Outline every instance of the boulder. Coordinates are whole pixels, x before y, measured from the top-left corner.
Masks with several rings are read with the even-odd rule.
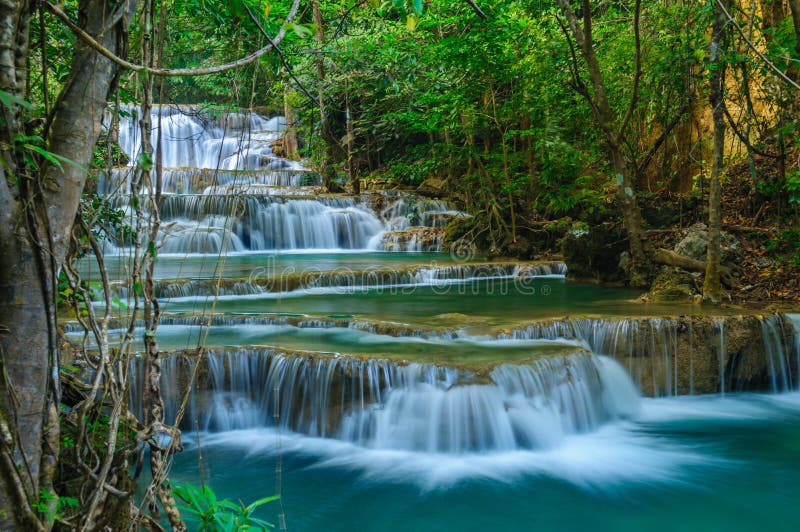
[[[446,195],[446,184],[445,180],[437,178],[429,178],[422,182],[417,188],[417,192],[421,195],[438,198],[442,197]]]
[[[682,256],[695,260],[702,261],[706,259],[708,240],[707,228],[705,224],[699,223],[688,228],[684,237],[674,248],[675,252]],[[727,232],[721,231],[722,251],[721,258],[723,263],[737,262],[743,257],[737,240]]]
[[[692,275],[679,269],[665,268],[665,271],[658,275],[653,282],[649,292],[642,298],[651,302],[693,302],[697,294],[696,285],[696,281]]]

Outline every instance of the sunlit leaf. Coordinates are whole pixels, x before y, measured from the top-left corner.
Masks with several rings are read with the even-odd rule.
[[[409,14],[406,19],[406,24],[409,32],[414,32],[417,26],[418,22],[418,20],[416,16],[412,14]]]

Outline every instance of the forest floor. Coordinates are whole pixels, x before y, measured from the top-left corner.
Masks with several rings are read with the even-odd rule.
[[[753,303],[764,305],[796,307],[800,302],[800,218],[800,205],[788,203],[785,198],[769,196],[771,183],[777,171],[773,161],[757,161],[760,175],[758,188],[754,185],[749,164],[744,162],[731,166],[723,188],[723,231],[728,234],[728,238],[735,240],[738,251],[736,259],[726,264],[733,269],[734,286],[729,289],[729,300],[734,304]],[[656,246],[672,249],[686,235],[686,223],[658,233],[653,239]],[[687,218],[692,221],[702,221],[705,217],[705,205],[701,204],[694,212],[688,213]]]

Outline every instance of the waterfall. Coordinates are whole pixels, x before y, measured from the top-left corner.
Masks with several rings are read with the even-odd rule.
[[[161,198],[159,209],[164,222],[158,238],[162,253],[218,253],[227,247],[227,251],[268,251],[312,249],[329,250],[363,250],[383,248],[381,236],[385,234],[385,225],[375,214],[367,201],[353,197],[320,197],[304,199],[299,197],[262,194],[246,194],[242,191],[236,194],[167,194]],[[111,205],[126,212],[129,217],[133,215],[124,197],[112,197]],[[441,247],[441,237],[437,236],[424,251],[435,251]],[[130,244],[117,239],[113,244],[121,246]]]
[[[267,119],[251,112],[222,111],[185,105],[163,105],[152,108],[151,115],[153,145],[161,136],[163,163],[161,182],[163,196],[159,209],[165,227],[159,235],[160,252],[168,254],[242,252],[272,250],[343,250],[440,251],[442,227],[453,217],[462,215],[441,201],[419,198],[408,194],[375,196],[383,209],[375,213],[369,198],[341,198],[316,196],[313,187],[322,184],[319,176],[306,171],[302,164],[273,155],[271,144],[282,136],[285,126],[283,117]],[[119,120],[119,145],[128,156],[131,166],[102,172],[97,177],[97,191],[111,198],[112,205],[132,216],[132,210],[127,205],[133,166],[141,149],[140,129],[138,123],[139,107],[122,106]],[[387,237],[389,245],[381,239],[387,231],[423,229],[437,233],[422,241],[419,236]],[[108,249],[128,247],[132,243],[116,239]],[[144,192],[151,188],[152,183],[144,183]]]
[[[725,324],[722,320],[716,323],[716,328],[718,332],[719,342],[718,354],[719,364],[719,377],[720,395],[725,396],[725,363],[726,357],[725,334]]]
[[[270,144],[281,136],[285,126],[284,119],[280,117],[266,119],[254,113],[232,111],[216,112],[193,106],[177,105],[163,105],[153,107],[150,118],[153,125],[151,142],[155,147],[160,132],[162,143],[163,167],[180,168],[184,167],[232,170],[268,170],[281,169],[291,162],[279,159],[272,154]],[[140,109],[132,106],[123,106],[119,122],[119,144],[133,163],[141,150],[141,136],[138,120]]]
[[[348,293],[364,289],[387,290],[399,287],[424,286],[444,286],[455,283],[465,283],[478,280],[519,280],[524,281],[541,277],[563,277],[567,269],[561,262],[533,264],[503,263],[483,264],[479,263],[442,266],[433,265],[416,266],[398,270],[381,268],[362,270],[346,270],[319,271],[315,270],[296,272],[267,271],[258,276],[254,275],[247,279],[228,278],[224,279],[210,278],[169,279],[154,281],[154,294],[159,298],[222,297],[290,292],[314,289],[318,292]],[[129,286],[115,285],[115,296],[126,299],[130,293]],[[243,244],[234,234],[228,249],[234,251]],[[193,243],[187,239],[176,243]],[[218,244],[223,245],[221,235]],[[202,233],[191,235],[195,238]]]
[[[787,314],[786,316],[792,326],[794,332],[795,350],[795,365],[797,373],[796,381],[796,389],[800,389],[800,314]]]
[[[198,168],[165,168],[162,172],[162,194],[224,194],[229,192],[244,193],[276,193],[307,194],[311,192],[300,188],[292,189],[286,187],[300,187],[317,186],[321,184],[319,176],[309,173],[302,169],[292,168],[278,170],[244,171]],[[109,195],[116,194],[130,194],[130,179],[133,168],[112,168],[110,173],[104,171],[99,174],[97,188],[98,193]]]
[[[797,318],[776,314],[768,317],[746,316],[723,318],[709,318],[703,317],[610,319],[578,318],[539,322],[498,336],[521,339],[572,339],[582,341],[595,353],[611,356],[625,365],[630,375],[644,393],[654,396],[665,396],[692,393],[725,393],[735,391],[768,389],[776,393],[792,389],[792,367],[799,371],[800,355],[794,356],[798,348]],[[786,325],[793,320],[794,326]],[[739,330],[740,334],[728,332]]]
[[[769,368],[770,385],[772,393],[778,393],[793,390],[792,377],[789,364],[791,359],[785,355],[784,351],[785,347],[782,340],[786,335],[784,329],[784,319],[778,315],[774,315],[764,319],[761,323],[764,339],[764,349]],[[795,344],[798,340],[795,336]]]
[[[402,195],[393,201],[389,201],[389,205],[381,211],[380,216],[385,222],[387,231],[402,231],[414,227],[428,227],[443,228],[451,218],[458,216],[466,216],[464,212],[452,210],[444,201],[406,195]]]
[[[543,358],[526,365],[498,364],[485,379],[465,370],[426,364],[398,364],[387,360],[337,356],[310,356],[285,354],[266,349],[241,349],[234,351],[207,351],[208,377],[191,399],[202,429],[224,431],[274,425],[311,436],[336,438],[369,448],[455,453],[500,451],[551,447],[570,434],[592,431],[608,421],[636,415],[639,402],[637,391],[621,366],[610,358],[585,354]],[[180,370],[179,362],[167,359],[163,369],[170,386],[180,386],[173,372]],[[132,403],[140,401],[134,389]],[[176,411],[174,405],[166,407],[168,413]],[[182,363],[184,371],[193,366]]]
[[[496,339],[539,340],[564,340],[581,342],[594,353],[612,357],[623,365],[632,380],[645,395],[656,396],[752,391],[770,391],[778,393],[798,388],[800,367],[800,316],[775,314],[767,317],[751,316],[726,318],[724,350],[721,345],[719,319],[702,317],[659,319],[650,318],[628,319],[607,319],[579,318],[538,322],[514,331],[497,333]],[[286,327],[287,335],[293,328],[306,329],[350,328],[372,334],[402,337],[414,337],[438,342],[467,341],[490,337],[473,337],[463,330],[446,330],[343,318],[315,318],[299,315],[211,315],[163,316],[162,325],[228,327],[245,326]],[[68,323],[63,327],[71,342],[80,342],[83,329],[78,323]],[[110,334],[117,334],[128,326],[124,320],[112,320],[108,325]]]
[[[312,249],[339,250],[343,249],[358,250],[368,249],[372,240],[383,231],[383,224],[366,205],[355,198],[294,199],[265,195],[165,195],[158,206],[164,221],[157,238],[161,253],[207,253]],[[132,213],[119,199],[113,205]],[[130,244],[118,239],[115,244],[121,246]]]

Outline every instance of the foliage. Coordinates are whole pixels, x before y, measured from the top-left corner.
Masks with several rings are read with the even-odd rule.
[[[59,522],[64,520],[69,514],[73,514],[80,509],[80,504],[77,498],[64,496],[59,497],[52,493],[44,490],[40,490],[38,499],[32,505],[34,510],[41,515],[48,521],[54,521]]]
[[[235,503],[227,499],[219,499],[210,487],[206,486],[198,487],[189,483],[173,485],[173,493],[182,504],[178,505],[184,516],[197,522],[200,530],[210,532],[219,532],[255,530],[264,530],[274,528],[273,524],[258,518],[253,515],[259,507],[279,499],[277,495],[259,499],[248,505],[241,503]]]
[[[774,237],[769,239],[766,244],[767,251],[782,255],[789,261],[800,267],[800,229],[785,229],[781,231]]]

